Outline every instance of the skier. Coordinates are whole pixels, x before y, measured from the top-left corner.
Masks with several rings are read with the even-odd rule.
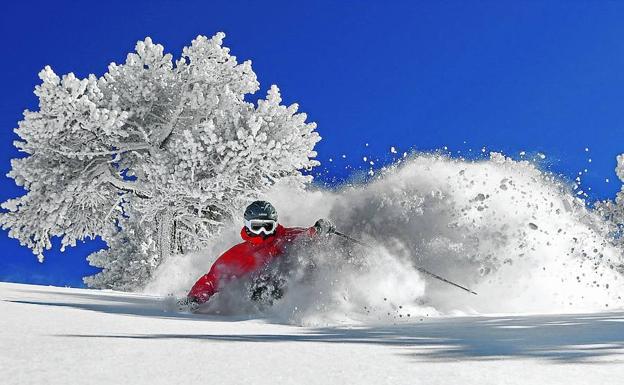
[[[319,219],[311,228],[287,228],[277,223],[278,215],[272,204],[265,201],[255,201],[248,206],[244,213],[244,226],[241,231],[243,242],[234,246],[220,256],[214,263],[207,274],[203,275],[193,286],[185,299],[180,301],[178,305],[194,310],[201,304],[206,302],[228,282],[238,278],[242,278],[260,270],[281,256],[285,251],[289,244],[296,240],[331,234],[335,232],[335,227],[328,219]]]

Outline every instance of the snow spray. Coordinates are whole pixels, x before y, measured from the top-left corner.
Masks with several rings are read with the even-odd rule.
[[[494,313],[553,313],[607,310],[623,307],[622,250],[612,244],[606,223],[577,197],[566,183],[526,161],[516,161],[493,152],[488,160],[470,161],[429,154],[416,155],[388,168],[370,181],[329,190],[317,187],[302,191],[278,185],[264,197],[276,206],[284,226],[309,226],[322,216],[331,219],[340,230],[374,246],[371,250],[356,248],[338,239],[321,240],[314,247],[296,251],[295,258],[300,262],[289,277],[288,287],[283,297],[267,308],[260,309],[264,316],[284,322],[308,325],[347,323],[381,323],[420,319],[427,316]],[[147,291],[184,293],[200,275],[204,274],[218,255],[237,242],[241,223],[232,223],[208,250],[188,256],[173,258],[161,265]],[[480,294],[476,297],[418,272],[417,265],[452,280],[461,282]],[[227,306],[228,301],[222,301],[222,308],[250,311],[255,307]]]

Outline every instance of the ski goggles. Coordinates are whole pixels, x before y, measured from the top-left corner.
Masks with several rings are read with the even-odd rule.
[[[272,234],[275,230],[277,226],[277,222],[273,220],[263,220],[253,219],[251,220],[245,220],[245,227],[252,233],[258,235],[262,233],[267,235]]]

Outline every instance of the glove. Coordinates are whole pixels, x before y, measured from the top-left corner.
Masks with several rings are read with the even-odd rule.
[[[318,235],[328,235],[333,233],[337,230],[335,226],[330,220],[326,219],[319,219],[314,225],[315,230]]]

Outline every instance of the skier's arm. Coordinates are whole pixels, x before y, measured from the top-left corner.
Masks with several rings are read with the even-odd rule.
[[[187,296],[197,302],[202,303],[207,301],[217,292],[218,288],[219,277],[217,269],[214,269],[214,264],[209,272],[201,277],[193,286]]]
[[[335,232],[335,227],[332,222],[327,219],[320,219],[311,227],[305,228],[301,227],[289,228],[287,230],[289,235],[294,236],[298,238],[300,237],[315,238],[322,235],[327,235]]]
[[[226,281],[241,276],[251,268],[244,263],[239,249],[240,245],[236,245],[220,256],[212,265],[208,273],[201,277],[195,284],[189,292],[188,297],[192,298],[198,302],[203,303],[209,300],[220,289],[222,284]]]

